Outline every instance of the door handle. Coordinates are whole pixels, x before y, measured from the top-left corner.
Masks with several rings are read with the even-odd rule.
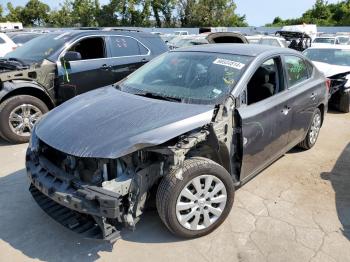
[[[100,69],[105,70],[110,70],[110,66],[106,65],[108,64],[103,64],[100,68]]]
[[[143,62],[147,62],[147,60],[148,59],[144,58],[140,61]]]
[[[282,114],[287,115],[288,115],[288,114],[291,109],[290,107],[286,106],[281,110],[281,112]]]

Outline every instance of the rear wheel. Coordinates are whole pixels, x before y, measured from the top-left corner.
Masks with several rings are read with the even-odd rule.
[[[157,210],[162,220],[172,233],[180,237],[191,238],[202,236],[208,234],[217,228],[227,217],[232,207],[234,195],[234,186],[232,178],[228,172],[223,167],[208,159],[202,158],[193,158],[185,160],[183,169],[182,178],[178,179],[177,171],[170,173],[163,178],[158,188],[157,197]]]
[[[301,147],[305,149],[311,149],[315,144],[318,138],[318,137],[322,123],[322,118],[321,111],[317,108],[314,113],[312,119],[311,125],[310,125],[306,138],[298,145]]]
[[[44,102],[37,98],[32,96],[26,95],[20,95],[9,98],[0,104],[0,133],[3,138],[8,141],[14,143],[23,143],[28,142],[30,137],[31,131],[34,125],[40,118],[44,114],[49,111],[48,107],[46,106]]]

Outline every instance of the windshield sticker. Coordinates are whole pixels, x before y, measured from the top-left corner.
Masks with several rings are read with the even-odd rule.
[[[223,92],[221,90],[217,89],[213,89],[212,92],[218,95],[219,95]]]
[[[245,64],[238,62],[230,60],[218,58],[212,63],[219,65],[221,65],[229,67],[240,70],[245,66]]]

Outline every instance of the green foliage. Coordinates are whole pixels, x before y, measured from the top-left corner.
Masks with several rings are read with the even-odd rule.
[[[9,2],[7,5],[7,15],[3,17],[2,7],[0,4],[0,20],[7,20],[13,22],[22,22],[24,26],[35,26],[68,27],[77,26],[88,27],[99,26],[103,27],[114,26],[141,26],[174,27],[180,25],[184,27],[197,26],[247,26],[245,15],[241,16],[235,14],[236,6],[234,0],[109,0],[109,3],[101,6],[98,0],[67,0],[55,10],[50,10],[49,6],[38,0],[29,0],[24,7],[19,6],[15,7]]]
[[[324,0],[316,0],[312,8],[308,10],[299,18],[292,19],[288,19],[284,20],[279,17],[276,17],[271,24],[267,24],[266,26],[278,26],[278,27],[286,25],[300,24],[304,23],[311,24],[316,24],[320,26],[350,26],[350,0],[342,1],[334,4],[330,4]]]

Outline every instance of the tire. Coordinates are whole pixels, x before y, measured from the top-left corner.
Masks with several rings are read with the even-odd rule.
[[[348,93],[344,93],[340,95],[339,104],[339,111],[345,113],[349,113],[350,111],[350,92],[346,92]]]
[[[31,128],[30,127],[44,114],[49,111],[49,110],[45,103],[39,99],[35,97],[27,95],[18,95],[10,98],[4,101],[0,105],[0,133],[2,137],[6,140],[11,143],[25,143],[29,141]],[[21,128],[16,132],[15,128],[17,127],[22,123],[23,129],[23,133]],[[13,120],[10,125],[10,116],[14,115],[16,116],[16,120]],[[22,112],[23,114],[19,113]]]
[[[210,233],[220,226],[227,216],[232,208],[235,189],[232,177],[223,167],[211,160],[204,158],[196,157],[185,160],[183,169],[182,178],[177,175],[177,170],[166,175],[161,181],[157,191],[156,202],[157,209],[160,217],[163,222],[174,235],[184,238],[194,238],[206,235]],[[192,187],[195,193],[190,196],[199,195],[192,183],[193,179],[202,182],[201,187],[206,186],[205,182],[212,187],[209,191],[202,188],[202,192],[209,192],[205,197],[200,195],[197,199],[185,204],[195,205],[185,210],[179,211],[180,205],[189,200],[182,196],[180,196],[185,188]],[[214,189],[218,188],[223,185],[223,189],[219,190],[215,195],[210,197],[211,201],[220,199],[221,203],[212,203],[207,201],[210,193],[214,193]],[[189,223],[197,224],[193,229],[187,227],[179,222],[180,218],[186,217],[188,215],[190,219],[184,219],[187,223],[189,227],[193,227]],[[212,211],[217,213],[217,209],[221,211],[220,215],[215,215]],[[204,217],[208,218],[206,225],[204,222]],[[199,216],[199,221],[195,219]],[[210,183],[210,179],[214,181]],[[194,214],[191,217],[190,213]]]
[[[309,129],[305,138],[302,142],[297,145],[302,148],[307,150],[310,149],[316,144],[322,123],[322,115],[320,109],[317,108],[314,112]],[[317,123],[314,122],[316,121]]]

